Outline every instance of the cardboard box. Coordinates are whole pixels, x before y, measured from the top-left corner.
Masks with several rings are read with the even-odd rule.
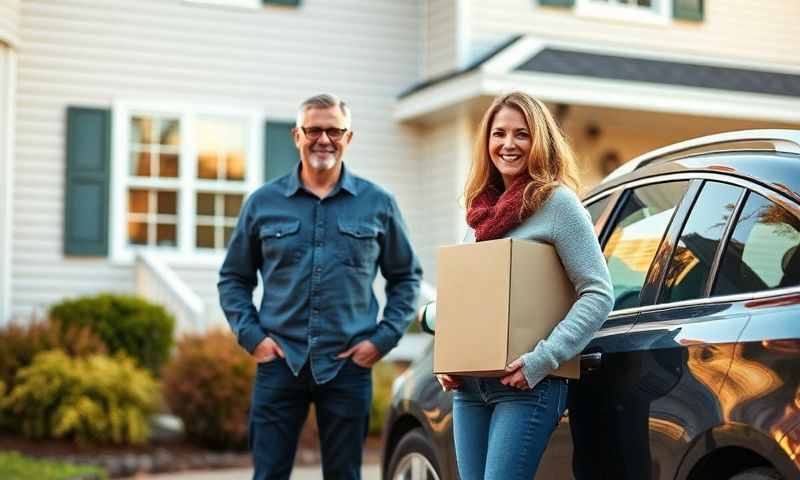
[[[554,248],[548,244],[515,239],[501,239],[476,243],[443,247],[439,249],[434,357],[434,372],[463,375],[488,376],[503,376],[506,365],[525,353],[531,351],[540,340],[548,336],[556,324],[562,320],[576,300],[575,291]],[[579,357],[561,365],[552,375],[570,378],[579,378]]]

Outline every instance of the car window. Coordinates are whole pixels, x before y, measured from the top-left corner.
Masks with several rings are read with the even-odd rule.
[[[614,195],[607,195],[601,199],[594,202],[586,206],[586,210],[587,209],[591,217],[592,224],[596,225],[598,220],[602,214],[605,210],[610,200]]]
[[[671,302],[701,298],[705,296],[706,285],[717,250],[729,219],[744,188],[717,182],[705,182],[683,228],[668,267],[660,298],[660,302]]]
[[[615,310],[640,306],[640,292],[644,284],[648,271],[675,209],[680,202],[688,187],[688,181],[655,184],[639,187],[631,191],[618,215],[610,235],[603,250],[611,276],[615,298]]]
[[[728,242],[720,265],[712,295],[723,295],[752,292],[800,285],[800,219],[779,205],[751,191],[737,220],[731,238]]]

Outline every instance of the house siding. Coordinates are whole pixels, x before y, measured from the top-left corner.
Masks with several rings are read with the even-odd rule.
[[[396,94],[420,77],[418,53],[421,49],[417,2],[380,2],[304,0],[298,8],[266,6],[257,10],[201,5],[175,0],[100,1],[92,0],[32,0],[21,3],[18,76],[12,274],[13,313],[20,316],[66,297],[103,291],[133,292],[135,285],[132,265],[114,265],[107,259],[65,257],[62,253],[66,106],[110,107],[119,99],[230,107],[259,108],[268,118],[293,119],[297,105],[307,96],[324,91],[337,93],[352,106],[356,136],[345,160],[353,170],[395,193],[413,234],[421,231],[413,131],[396,125],[391,117]],[[203,274],[183,275],[207,296],[214,289],[217,265]]]
[[[5,43],[12,46],[16,46],[18,42],[18,30],[19,18],[20,0],[0,0],[0,43]]]
[[[646,23],[579,16],[570,8],[543,8],[528,0],[501,0],[490,2],[475,0],[464,0],[470,2],[470,51],[474,56],[486,51],[514,34],[531,34],[554,39],[582,41],[594,44],[628,45],[632,40],[644,56],[659,51],[679,54],[698,55],[709,58],[722,57],[750,62],[755,66],[771,63],[799,66],[800,50],[797,39],[800,34],[800,2],[787,1],[757,2],[743,0],[705,1],[705,20],[698,22],[674,21],[668,25],[655,25]]]
[[[428,79],[456,69],[459,65],[458,52],[458,17],[457,12],[459,0],[424,0],[424,55],[424,78]]]

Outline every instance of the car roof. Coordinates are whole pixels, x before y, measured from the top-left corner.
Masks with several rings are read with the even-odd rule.
[[[712,173],[723,174],[748,180],[782,193],[800,203],[800,130],[751,130],[710,136],[679,143],[650,152],[626,163],[606,177],[603,181],[583,197],[588,199],[608,190],[640,179],[677,173]],[[756,148],[755,144],[768,144],[770,149]]]

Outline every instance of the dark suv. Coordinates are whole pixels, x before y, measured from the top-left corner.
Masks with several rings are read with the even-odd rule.
[[[545,453],[536,479],[722,479],[800,479],[800,193],[800,130],[756,130],[713,135],[665,147],[626,163],[585,196],[584,204],[592,216],[611,274],[616,300],[615,309],[581,356],[582,379],[571,382],[569,406]],[[393,399],[384,434],[383,471],[387,479],[457,479],[452,436],[451,394],[442,391],[432,374],[432,346],[395,382]]]

